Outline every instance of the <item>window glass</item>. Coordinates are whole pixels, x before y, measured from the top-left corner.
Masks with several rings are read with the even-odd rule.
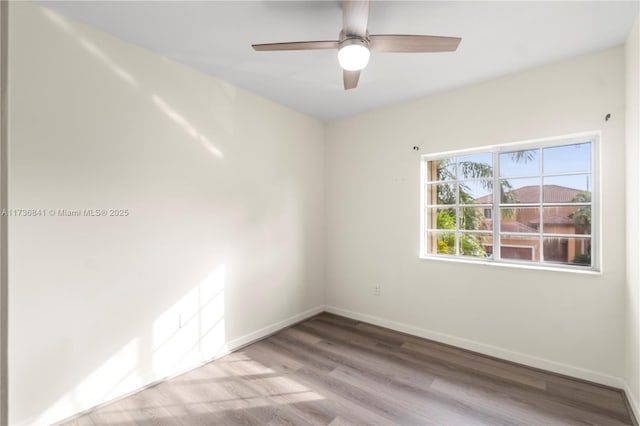
[[[492,249],[492,238],[490,234],[461,233],[459,237],[459,253],[464,256],[486,259],[485,258],[491,257]]]
[[[572,265],[581,266],[591,266],[591,238],[573,238],[551,237],[545,237],[543,242],[544,248],[544,260],[548,262]]]
[[[500,239],[500,258],[509,261],[514,261],[514,260],[526,262],[537,262],[539,258],[538,257],[540,242],[539,237],[534,237],[518,235],[501,234]]]
[[[464,181],[459,183],[460,191],[459,193],[460,197],[459,204],[491,204],[493,201],[493,181],[490,179],[480,179],[478,180]]]
[[[500,179],[501,197],[500,203],[502,204],[540,203],[540,178],[513,178],[511,179]]]
[[[431,218],[431,220],[436,219],[429,228],[436,230],[455,230],[457,222],[457,208],[427,208],[427,217]]]
[[[442,255],[456,255],[456,244],[455,233],[451,232],[428,232],[426,238],[426,242],[429,253],[432,253]]]
[[[492,229],[492,225],[491,221],[486,219],[484,213],[484,209],[477,207],[461,207],[460,210],[460,229],[465,230],[482,230],[489,231]]]
[[[500,173],[500,177],[532,176],[539,175],[540,171],[539,158],[539,149],[533,149],[531,150],[525,150],[502,153],[499,155]]]
[[[554,145],[546,143],[542,146],[511,150],[507,152],[489,151],[431,159],[427,156],[424,162],[427,178],[425,186],[423,231],[425,236],[423,255],[441,255],[495,262],[499,261],[533,264],[549,264],[555,266],[584,267],[596,269],[592,252],[597,248],[594,228],[594,182],[595,176],[592,169],[594,139],[575,144],[560,140]],[[499,189],[499,203],[494,205],[494,188]]]
[[[591,168],[591,143],[577,144],[543,148],[543,169],[545,174],[589,171]]]
[[[491,153],[480,153],[478,154],[470,155],[458,158],[458,179],[474,179],[483,178],[493,173],[493,157]]]
[[[457,183],[440,183],[438,184],[427,184],[425,195],[425,203],[428,205],[442,205],[457,204]]]
[[[585,197],[590,198],[591,185],[592,174],[575,174],[575,175],[553,176],[544,178],[543,197],[545,203],[561,203],[582,202],[579,200]]]
[[[438,160],[430,162],[430,166],[427,175],[427,181],[442,181],[455,180],[457,176],[456,173],[456,158],[448,158],[444,159]]]
[[[500,209],[501,214],[500,227],[500,232],[519,233],[539,233],[540,211],[540,207],[527,207],[523,208],[517,207],[504,207]]]

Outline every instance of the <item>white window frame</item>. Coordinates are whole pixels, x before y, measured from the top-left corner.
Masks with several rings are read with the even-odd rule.
[[[420,244],[419,255],[420,259],[455,261],[469,263],[477,263],[497,265],[507,265],[536,269],[548,269],[581,272],[601,272],[601,259],[600,210],[600,175],[599,171],[600,157],[600,132],[587,132],[583,133],[547,138],[461,150],[425,154],[420,157]],[[499,255],[500,250],[495,248],[500,246],[500,191],[494,189],[499,187],[500,174],[498,157],[501,153],[534,149],[542,149],[552,147],[584,143],[591,143],[591,240],[591,266],[574,265],[541,261],[533,262],[508,259],[501,259]],[[492,257],[487,259],[458,255],[427,253],[426,240],[427,229],[426,225],[427,205],[425,198],[427,181],[427,165],[429,161],[470,155],[490,152],[493,156],[493,203],[490,207],[492,210],[493,226],[492,232],[494,248]],[[543,224],[540,232],[526,235],[540,237],[540,254],[543,254],[544,237],[577,238],[571,234],[561,234],[557,235],[545,234]],[[541,155],[539,173],[541,189],[541,202],[532,207],[542,208],[547,204],[542,199],[542,186],[544,185],[543,160]],[[459,199],[455,205],[442,205],[443,208],[459,208]],[[461,231],[456,228],[456,247],[458,247],[458,235]],[[554,173],[548,175],[559,176],[563,173]],[[478,204],[478,207],[487,208],[484,204]],[[527,204],[523,205],[518,204],[519,207],[527,207]],[[481,232],[467,231],[476,234]],[[509,234],[520,235],[517,233],[507,233]],[[560,203],[549,203],[556,205]],[[518,177],[508,177],[512,179]]]

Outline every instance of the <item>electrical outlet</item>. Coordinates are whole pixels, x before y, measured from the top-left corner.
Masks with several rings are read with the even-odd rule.
[[[378,284],[376,284],[373,289],[373,294],[376,296],[380,296],[381,292],[381,286]]]

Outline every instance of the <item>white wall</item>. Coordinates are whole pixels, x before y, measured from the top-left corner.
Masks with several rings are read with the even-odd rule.
[[[130,209],[129,217],[23,217],[10,219],[10,423],[43,423],[55,421],[195,364],[321,308],[323,301],[323,123],[64,18],[29,3],[13,2],[10,6],[10,208],[61,209]]]
[[[627,266],[626,293],[625,297],[627,318],[626,319],[626,391],[637,416],[640,416],[640,261],[640,226],[640,200],[638,192],[640,187],[640,129],[640,102],[639,98],[640,86],[640,34],[639,30],[640,19],[636,19],[635,26],[629,36],[625,46],[626,62],[626,199],[626,213],[627,239],[626,250]]]
[[[614,48],[438,95],[412,101],[329,123],[326,132],[326,302],[332,311],[513,360],[621,387],[624,370],[624,282],[625,278],[624,105],[624,49]],[[424,154],[563,135],[588,131],[602,131],[601,160],[603,243],[602,275],[526,269],[419,259],[419,156]],[[381,296],[373,296],[373,285],[382,285]],[[608,112],[613,116],[607,123],[604,118]],[[419,152],[412,151],[414,144],[421,147]]]
[[[326,124],[317,121],[30,4],[11,3],[10,112],[10,207],[45,209],[47,217],[10,219],[10,423],[44,423],[55,421],[199,363],[234,346],[316,311],[326,301],[330,310],[509,359],[617,386],[624,376],[638,404],[638,270],[639,233],[631,206],[640,204],[633,188],[640,184],[638,145],[625,138],[624,49],[617,48]],[[602,131],[603,273],[591,274],[518,269],[418,259],[419,225],[419,155],[594,130]],[[51,217],[47,210],[129,208],[129,217]],[[627,81],[637,70],[637,30],[627,44]],[[632,237],[628,239],[629,279],[625,288],[625,195],[629,206],[627,221]],[[627,83],[627,115],[638,117],[637,91]],[[624,192],[626,147],[630,183]],[[382,296],[372,295],[375,284],[382,284]],[[637,133],[637,122],[626,130]]]

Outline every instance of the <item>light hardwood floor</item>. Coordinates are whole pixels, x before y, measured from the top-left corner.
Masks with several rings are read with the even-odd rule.
[[[621,391],[533,369],[334,315],[323,313],[206,365],[120,400],[96,409],[67,423],[71,425],[121,425],[144,424],[167,425],[304,424],[359,425],[382,424],[425,425],[631,425],[632,420]]]

